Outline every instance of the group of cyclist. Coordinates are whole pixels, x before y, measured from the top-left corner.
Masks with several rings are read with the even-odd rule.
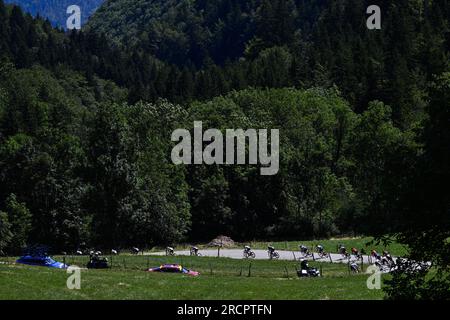
[[[195,246],[192,246],[190,249],[190,255],[193,256],[201,256],[201,253],[199,252],[199,248]],[[175,252],[173,247],[167,247],[166,250],[166,256],[175,256]]]
[[[341,244],[339,245],[338,246],[338,253],[342,255],[344,259],[345,258],[348,258],[353,255],[354,256],[358,259],[361,259],[364,254],[365,254],[365,250],[363,249],[359,250],[357,249],[358,248],[352,247],[350,252],[348,252],[345,246]]]
[[[256,255],[254,251],[253,252],[250,246],[247,245],[244,247],[243,256],[246,259],[253,259],[257,256]],[[268,251],[268,256],[270,260],[275,259],[279,259],[280,256],[273,246],[268,246],[267,253]]]
[[[311,256],[314,260],[314,253],[317,254],[319,259],[330,258],[330,254],[325,251],[325,247],[321,244],[318,244],[315,248],[315,252],[313,252],[304,244],[299,245],[299,250],[302,256],[301,259],[306,259]],[[375,265],[379,266],[380,268],[385,266],[392,267],[396,265],[390,253],[384,250],[381,256],[376,250],[372,250],[370,254],[371,259],[375,259]],[[353,246],[349,253],[347,249],[342,243],[338,247],[338,252],[343,258],[348,259],[352,256],[356,257],[358,260],[362,258],[365,253],[364,249],[359,250]],[[245,245],[243,252],[243,257],[246,259],[255,259],[256,255],[249,245]],[[274,246],[270,245],[267,248],[268,256],[270,260],[275,259],[279,259],[280,257]],[[192,246],[190,249],[190,256],[201,256],[201,254],[198,247]],[[173,247],[166,247],[166,256],[174,256],[175,254]],[[353,272],[358,272],[356,263],[353,263],[351,267]]]
[[[299,245],[299,250],[303,258],[314,257],[314,253],[310,251],[308,247],[302,244],[303,245]],[[316,252],[320,258],[326,258],[330,257],[330,254],[326,252],[323,245],[320,244],[316,246]],[[268,253],[269,259],[279,259],[279,254],[273,246],[268,246]],[[254,258],[255,254],[249,246],[245,246],[243,254],[245,258]],[[357,248],[352,248],[351,254],[357,257],[357,258],[361,258],[365,251],[360,252]],[[339,249],[339,253],[346,257],[351,257],[344,246],[340,244]]]
[[[375,259],[375,265],[376,265],[382,269],[385,267],[391,268],[395,267],[396,263],[391,255],[388,251],[383,251],[381,255],[376,251],[372,249],[370,256],[373,259]]]

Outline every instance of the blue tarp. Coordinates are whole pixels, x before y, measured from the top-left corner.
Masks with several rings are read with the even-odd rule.
[[[66,269],[68,266],[63,263],[55,261],[51,257],[45,256],[33,256],[27,255],[29,256],[24,256],[17,260],[16,262],[22,264],[37,266],[42,266],[46,267],[62,269]]]

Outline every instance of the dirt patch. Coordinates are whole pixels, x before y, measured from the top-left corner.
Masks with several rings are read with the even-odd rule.
[[[228,247],[232,247],[235,245],[235,241],[230,238],[231,237],[223,236],[218,236],[209,243],[208,246],[217,246]]]

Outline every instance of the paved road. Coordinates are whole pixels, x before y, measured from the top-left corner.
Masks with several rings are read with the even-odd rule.
[[[230,258],[235,259],[243,259],[243,250],[239,249],[220,249],[220,257]],[[314,253],[314,260],[311,256],[306,259],[311,260],[338,263],[347,263],[348,259],[344,258],[339,254],[330,254],[332,259],[328,258],[320,259],[316,253]],[[289,260],[293,261],[294,259],[298,260],[304,258],[300,252],[286,251],[279,250],[280,260]],[[218,253],[217,249],[210,249],[206,250],[201,250],[199,251],[202,256],[213,257],[217,257]],[[262,260],[268,260],[268,254],[266,250],[254,250],[257,259]],[[175,256],[189,256],[191,252],[187,250],[185,251],[175,251]],[[372,259],[368,256],[363,256],[364,264],[370,264]],[[157,256],[165,255],[165,252],[157,252],[155,253],[149,253],[149,255],[159,255]],[[356,256],[351,256],[350,261],[356,261]]]

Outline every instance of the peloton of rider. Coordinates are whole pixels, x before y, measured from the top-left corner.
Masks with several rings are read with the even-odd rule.
[[[317,252],[320,254],[323,254],[324,253],[324,249],[323,245],[319,244],[316,248],[317,248]]]
[[[371,252],[371,256],[375,258],[376,260],[380,260],[381,258],[381,257],[376,250],[372,250]]]
[[[347,254],[347,250],[344,245],[340,244],[339,247],[339,253],[343,255],[346,255]]]
[[[307,254],[309,250],[308,249],[305,245],[300,245],[300,252],[306,254]]]
[[[383,251],[383,258],[389,262],[394,262],[394,260],[391,255],[388,251]]]
[[[359,273],[360,269],[359,271],[359,267],[358,265],[354,260],[350,265],[351,271],[354,273]]]

